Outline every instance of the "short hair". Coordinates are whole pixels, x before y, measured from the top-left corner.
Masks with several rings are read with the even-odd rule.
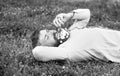
[[[38,42],[39,38],[39,34],[40,30],[35,30],[32,34],[30,38],[31,38],[32,44],[33,49],[34,48],[38,45],[39,41]]]

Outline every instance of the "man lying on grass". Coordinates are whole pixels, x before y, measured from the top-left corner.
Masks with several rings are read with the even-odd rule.
[[[56,30],[47,30],[35,31],[31,37],[33,46],[34,48],[32,51],[33,54],[35,58],[36,59],[40,61],[59,60],[63,60],[68,59],[71,61],[76,61],[92,59],[98,59],[107,61],[120,62],[120,31],[102,28],[85,28],[88,23],[90,19],[90,10],[88,9],[76,9],[71,12],[67,13],[61,13],[57,15],[53,21],[53,24],[58,28],[57,32]],[[69,19],[73,19],[75,20],[73,24],[67,29],[61,28],[61,26],[63,26],[65,22],[69,20]],[[56,46],[57,45],[59,46]]]

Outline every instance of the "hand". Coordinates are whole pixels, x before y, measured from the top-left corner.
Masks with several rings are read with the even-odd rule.
[[[53,24],[57,27],[62,27],[60,26],[64,25],[64,23],[70,19],[72,15],[72,13],[60,13],[62,14],[58,14],[53,21]]]

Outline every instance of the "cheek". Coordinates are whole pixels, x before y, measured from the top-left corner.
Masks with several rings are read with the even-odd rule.
[[[45,41],[42,37],[40,38],[39,39],[39,43],[41,44],[45,43]]]
[[[53,43],[55,43],[56,42],[53,36],[49,38],[48,42]]]
[[[55,41],[54,36],[53,34],[50,38],[52,41]]]

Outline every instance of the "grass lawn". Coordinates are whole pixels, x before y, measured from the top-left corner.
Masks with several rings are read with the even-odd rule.
[[[89,25],[88,23],[88,27],[101,27],[108,28],[116,30],[120,30],[120,4],[117,2],[111,2],[108,0],[99,0],[84,2],[71,2],[73,3],[67,2],[62,2],[62,0],[0,0],[0,51],[0,76],[120,76],[120,64],[118,63],[106,62],[94,60],[88,61],[73,62],[67,61],[56,61],[42,62],[35,60],[31,52],[32,51],[32,47],[30,37],[33,32],[33,31],[38,29],[40,30],[44,28],[52,29],[56,28],[54,26],[50,26],[47,24],[51,23],[55,16],[59,13],[64,12],[68,12],[74,9],[81,8],[89,8],[91,11],[91,19]],[[70,23],[66,23],[66,27],[70,25]]]

